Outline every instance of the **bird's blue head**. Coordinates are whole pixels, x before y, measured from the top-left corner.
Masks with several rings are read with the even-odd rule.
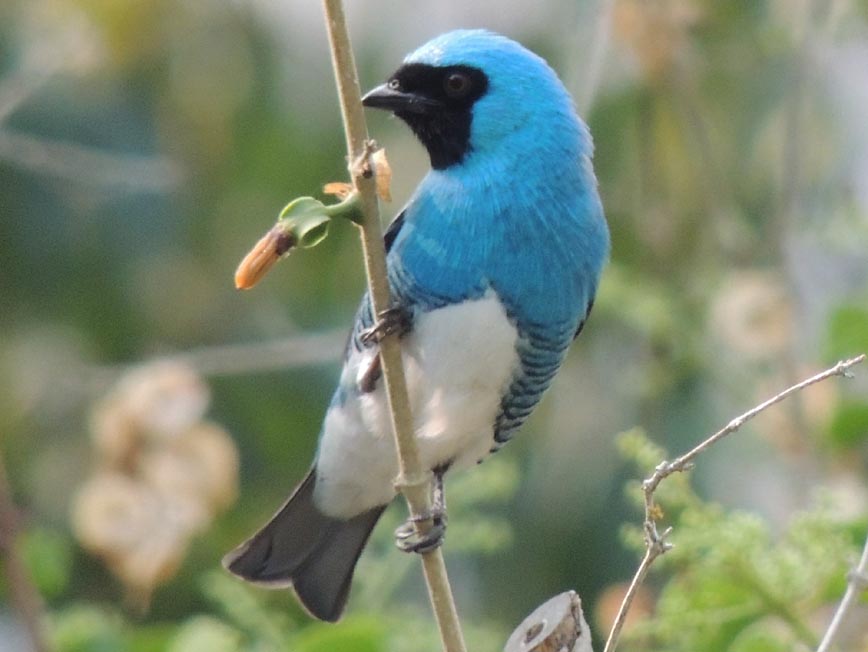
[[[576,115],[570,96],[554,72],[543,59],[506,37],[484,30],[456,30],[437,37],[406,57],[403,64],[391,75],[386,83],[368,92],[363,101],[366,106],[389,110],[406,122],[427,149],[434,169],[442,170],[463,162],[475,153],[497,156],[506,152],[548,145],[573,151],[573,155],[590,155],[591,145],[587,130]]]

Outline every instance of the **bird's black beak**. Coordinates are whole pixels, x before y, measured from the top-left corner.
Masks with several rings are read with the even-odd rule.
[[[368,92],[362,99],[363,106],[387,110],[396,113],[411,113],[423,115],[432,113],[442,108],[441,102],[415,93],[401,91],[392,88],[387,84],[383,84]]]

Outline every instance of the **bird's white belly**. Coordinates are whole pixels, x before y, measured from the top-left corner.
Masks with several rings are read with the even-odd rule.
[[[493,443],[493,428],[502,397],[519,363],[516,350],[517,332],[496,295],[490,292],[481,299],[448,306],[416,316],[412,332],[402,340],[404,367],[422,465],[429,470],[448,463],[456,467],[472,465],[485,458]],[[319,507],[333,516],[348,517],[369,508],[387,503],[394,497],[393,481],[399,472],[384,387],[381,379],[373,392],[361,394],[353,390],[343,404],[331,407],[326,415],[317,462],[316,499]],[[355,387],[376,353],[376,346],[351,356],[344,370],[343,382],[353,379]]]

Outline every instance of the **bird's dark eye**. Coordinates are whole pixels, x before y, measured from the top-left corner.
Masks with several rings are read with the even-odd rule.
[[[401,85],[400,81],[396,78],[392,78],[388,83],[388,88],[394,91],[396,91],[400,90],[401,86]]]
[[[452,98],[460,98],[465,96],[470,91],[472,83],[470,77],[464,73],[458,72],[453,72],[446,77],[444,81],[444,89],[447,95]]]

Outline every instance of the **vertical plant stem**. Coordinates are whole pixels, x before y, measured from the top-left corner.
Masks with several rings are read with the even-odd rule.
[[[341,0],[323,0],[332,57],[344,125],[352,181],[360,196],[364,219],[360,229],[368,285],[374,316],[378,315],[390,306],[390,292],[386,271],[385,252],[373,176],[364,172],[368,138],[356,68]],[[407,501],[411,515],[422,533],[431,527],[430,512],[430,473],[421,467],[402,365],[400,344],[396,336],[387,336],[379,344],[382,367],[398,455],[400,474],[396,482]],[[437,621],[444,649],[448,652],[462,652],[466,650],[441,550],[438,548],[421,556],[430,599]]]

